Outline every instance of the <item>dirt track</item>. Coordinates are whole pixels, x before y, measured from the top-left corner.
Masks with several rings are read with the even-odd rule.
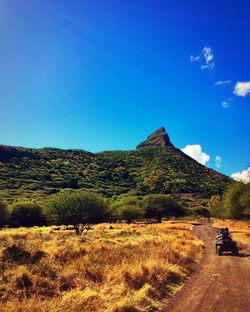
[[[165,307],[161,312],[246,312],[250,312],[250,254],[241,249],[239,257],[233,256],[229,253],[225,253],[222,257],[215,254],[214,239],[216,231],[208,224],[203,225],[195,226],[194,233],[203,241],[205,246],[202,259],[197,272],[190,278],[182,289],[172,298],[167,302]]]

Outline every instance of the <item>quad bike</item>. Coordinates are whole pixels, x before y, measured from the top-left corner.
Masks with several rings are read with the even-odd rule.
[[[239,254],[237,245],[235,241],[230,238],[218,238],[216,241],[216,255],[217,253],[220,257],[224,251],[231,251],[233,255],[237,256]]]

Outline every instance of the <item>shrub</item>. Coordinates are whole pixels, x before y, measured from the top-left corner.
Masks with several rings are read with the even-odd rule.
[[[154,218],[155,219],[160,223],[161,223],[162,218],[168,216],[180,216],[184,214],[183,208],[176,204],[172,197],[168,195],[159,194],[155,194],[153,195],[149,195],[144,197],[142,202],[142,206],[145,212],[145,217],[148,219]]]
[[[139,201],[137,197],[135,196],[131,196],[129,197],[125,197],[112,204],[111,209],[113,217],[121,219],[126,220],[128,224],[129,224],[135,220],[139,219],[139,218],[143,217],[143,213],[141,209],[139,207]]]
[[[12,244],[14,245],[8,247],[4,250],[3,251],[3,260],[6,261],[18,263],[23,264],[21,263],[26,263],[30,260],[31,256],[31,254],[20,246],[17,246],[16,244]]]
[[[11,205],[10,221],[10,225],[14,227],[25,226],[23,227],[28,227],[45,225],[47,222],[42,210],[42,207],[37,203],[33,201],[19,201],[21,202],[16,202]]]
[[[104,221],[107,215],[107,203],[103,197],[97,194],[80,190],[82,191],[71,191],[65,192],[59,196],[49,205],[49,213],[52,218],[58,224],[73,225],[77,234],[82,234],[83,231],[89,223],[93,224],[98,223]]]
[[[210,212],[213,217],[218,217],[223,216],[223,213],[222,200],[221,196],[217,195],[213,195],[210,200],[208,204]]]
[[[41,298],[51,298],[59,295],[59,292],[57,288],[58,288],[56,282],[49,280],[51,279],[43,278],[38,278],[34,286],[35,294],[41,296]]]
[[[40,261],[46,254],[44,251],[38,250],[28,250],[21,245],[23,244],[14,244],[4,249],[3,252],[2,257],[3,261],[6,261],[14,263],[23,264],[31,263],[33,264]]]
[[[203,207],[196,207],[191,210],[197,215],[206,217],[210,217],[211,215],[209,210]]]
[[[250,213],[249,209],[250,203],[250,184],[245,184],[243,183],[237,182],[230,185],[230,186],[225,193],[223,197],[223,207],[225,211],[225,215],[230,218],[234,219],[238,219],[246,217],[250,217]]]
[[[30,289],[33,285],[33,283],[31,277],[26,273],[22,273],[22,275],[17,277],[15,283],[15,287],[18,289]]]
[[[0,227],[1,227],[7,223],[8,215],[7,205],[4,201],[0,200]]]

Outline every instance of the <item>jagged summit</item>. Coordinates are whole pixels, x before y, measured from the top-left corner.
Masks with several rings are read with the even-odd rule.
[[[174,146],[171,142],[169,137],[164,127],[162,127],[158,129],[149,136],[148,137],[146,141],[144,141],[137,145],[137,148],[147,147],[151,146],[168,147],[174,147]]]

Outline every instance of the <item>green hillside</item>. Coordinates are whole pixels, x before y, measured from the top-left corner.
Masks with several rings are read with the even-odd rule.
[[[0,146],[0,196],[9,201],[21,197],[41,199],[58,192],[64,188],[82,188],[95,190],[109,197],[129,192],[135,194],[163,193],[167,194],[190,193],[206,198],[214,194],[221,194],[231,179],[198,163],[174,147],[168,146],[161,147],[153,146],[142,147],[132,151],[109,151],[95,154],[81,150],[64,150],[53,148],[34,149],[8,146]]]

